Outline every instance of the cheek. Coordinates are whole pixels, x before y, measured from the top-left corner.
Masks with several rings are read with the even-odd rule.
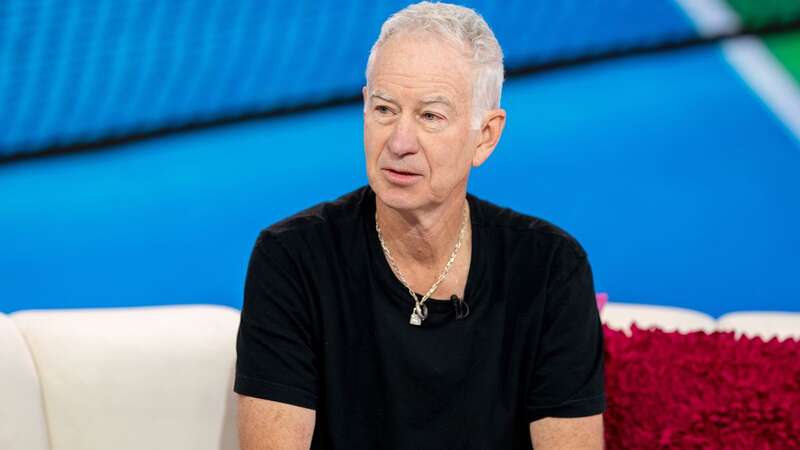
[[[439,150],[428,153],[427,157],[431,170],[433,178],[444,180],[459,179],[465,175],[471,165],[471,158],[468,149],[468,142],[460,136],[447,136],[449,137],[431,143],[429,148],[433,148]]]
[[[385,144],[385,138],[379,129],[377,129],[373,124],[372,126],[365,124],[364,131],[364,145],[366,164],[368,170],[374,170],[380,157]]]
[[[371,157],[378,154],[379,147],[377,144],[378,139],[375,132],[369,125],[365,124],[363,138],[364,136],[364,145],[365,153],[367,156],[368,161],[372,159]]]

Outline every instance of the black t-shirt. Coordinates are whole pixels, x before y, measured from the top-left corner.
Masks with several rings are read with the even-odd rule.
[[[332,201],[321,203],[262,230],[254,246],[248,268],[237,346],[235,392],[317,410],[312,449],[531,449],[529,422],[545,417],[578,417],[602,413],[605,408],[602,329],[596,305],[591,268],[585,252],[575,239],[551,223],[498,206],[467,193],[472,225],[472,258],[463,299],[471,309],[468,316],[459,320],[448,292],[427,301],[429,315],[420,327],[409,324],[413,301],[406,287],[396,278],[382,252],[375,227],[375,192],[367,185]]]

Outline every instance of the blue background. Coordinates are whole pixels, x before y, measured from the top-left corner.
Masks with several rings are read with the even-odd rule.
[[[475,195],[554,222],[574,235],[589,252],[598,291],[609,292],[611,300],[683,306],[716,315],[735,310],[800,310],[796,256],[800,253],[800,186],[800,144],[726,62],[718,46],[710,44],[679,50],[622,58],[513,78],[506,83],[503,98],[509,121],[499,147],[485,165],[473,171],[469,189]],[[321,201],[332,199],[366,183],[360,105],[353,104],[211,128],[123,145],[95,152],[0,164],[0,310],[191,303],[216,303],[240,307],[247,258],[258,231],[276,220]],[[177,110],[190,111],[193,118],[239,110],[235,99],[246,98],[262,105],[285,102],[295,94],[306,99],[332,98],[363,82],[363,62],[383,16],[397,6],[384,1],[350,50],[339,50],[331,65],[352,65],[352,78],[323,76],[320,84],[313,83],[321,50],[307,54],[306,84],[274,84],[254,74],[256,91],[285,93],[256,101],[249,94],[196,96],[170,90],[149,111],[143,103],[119,116],[108,98],[93,121],[97,133],[118,132],[129,124],[181,120]],[[485,12],[506,50],[511,63],[569,50],[645,39],[631,30],[614,35],[612,26],[578,36],[549,34],[550,38],[513,40],[514,18],[490,20],[503,11]],[[35,151],[21,143],[72,138],[85,122],[80,108],[64,130],[53,117],[27,133],[36,115],[15,112],[3,141],[7,152]],[[664,8],[663,14],[637,12],[633,1],[630,10],[662,28],[664,40],[689,31],[689,23],[670,2],[651,2]],[[172,94],[203,103],[178,107]],[[606,19],[598,15],[583,19],[587,28]],[[278,70],[272,79],[291,76]],[[52,109],[63,97],[55,92]]]

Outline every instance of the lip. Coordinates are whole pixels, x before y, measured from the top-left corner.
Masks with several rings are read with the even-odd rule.
[[[386,168],[382,169],[385,174],[387,179],[394,184],[406,186],[411,185],[417,182],[421,178],[421,174],[407,173],[402,173],[392,169]]]

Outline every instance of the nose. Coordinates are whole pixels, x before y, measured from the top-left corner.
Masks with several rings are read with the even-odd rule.
[[[406,117],[402,117],[397,120],[387,143],[388,150],[398,157],[401,157],[407,154],[418,152],[418,147],[416,131],[413,121]]]

